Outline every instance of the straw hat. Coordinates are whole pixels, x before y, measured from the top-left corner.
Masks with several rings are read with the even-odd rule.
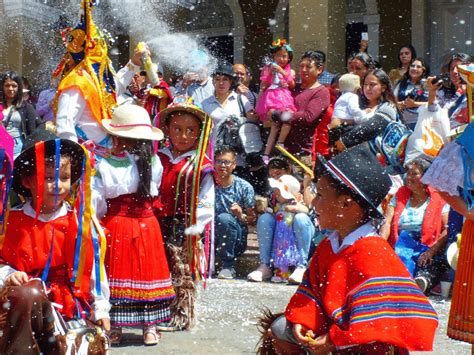
[[[274,189],[278,189],[282,197],[289,200],[291,199],[295,199],[296,195],[300,190],[300,182],[294,177],[290,175],[282,175],[278,180],[271,178],[268,179],[270,186]]]
[[[457,239],[457,241],[450,244],[447,250],[447,260],[452,269],[456,270],[459,254],[459,250],[461,238],[460,234],[458,234]]]
[[[105,131],[112,135],[129,138],[161,141],[164,137],[163,132],[158,128],[152,126],[149,114],[144,108],[136,105],[123,105],[114,109],[111,119],[106,119],[102,120],[102,124]]]
[[[162,129],[165,124],[167,119],[172,113],[179,112],[185,112],[189,113],[193,115],[197,118],[203,123],[205,122],[207,115],[202,109],[202,108],[195,104],[192,97],[182,96],[177,96],[169,106],[160,112],[160,125]]]

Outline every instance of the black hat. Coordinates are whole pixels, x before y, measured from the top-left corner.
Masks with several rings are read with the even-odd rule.
[[[213,74],[213,76],[218,75],[224,75],[230,77],[233,81],[233,82],[237,80],[237,76],[235,74],[233,70],[233,66],[230,63],[226,62],[219,62]]]
[[[44,154],[45,158],[54,157],[56,148],[55,141],[58,137],[50,131],[43,128],[37,128],[31,135],[26,138],[22,148],[22,153],[14,160],[14,167],[12,187],[18,193],[26,197],[30,197],[31,193],[28,189],[24,188],[21,182],[21,177],[27,176],[33,174],[36,170],[36,150],[35,145],[40,142],[44,142],[45,150]],[[82,164],[84,157],[84,150],[79,144],[73,141],[65,139],[60,139],[60,154],[68,154],[71,158],[71,183],[75,182],[82,176]]]
[[[346,186],[357,196],[367,203],[373,210],[371,214],[374,217],[382,217],[382,214],[378,211],[378,207],[384,199],[388,193],[392,184],[391,180],[369,148],[368,144],[364,143],[348,149],[328,161],[319,154],[315,174],[318,179],[323,171],[329,172],[334,179]]]

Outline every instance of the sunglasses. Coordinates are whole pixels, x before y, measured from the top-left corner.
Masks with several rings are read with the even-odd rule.
[[[229,160],[217,159],[215,162],[215,163],[217,166],[221,166],[222,165],[227,167],[234,163],[234,161]]]

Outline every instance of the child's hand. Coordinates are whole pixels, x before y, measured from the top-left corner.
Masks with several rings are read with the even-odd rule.
[[[328,334],[327,334],[320,336],[315,339],[311,339],[310,345],[309,346],[311,350],[310,351],[311,354],[328,354],[332,352],[336,349],[334,344],[331,341]]]
[[[297,205],[286,205],[284,208],[284,209],[286,212],[295,213],[299,212],[299,210]]]
[[[292,329],[294,337],[298,343],[305,346],[310,346],[311,341],[314,341],[314,334],[311,330],[300,324],[293,324],[293,329]]]
[[[110,331],[111,328],[110,323],[110,319],[107,318],[98,319],[96,324],[101,327],[104,331]]]
[[[20,271],[16,271],[8,277],[5,281],[5,285],[8,286],[20,286],[28,282],[30,280],[29,279],[28,275],[24,272]]]

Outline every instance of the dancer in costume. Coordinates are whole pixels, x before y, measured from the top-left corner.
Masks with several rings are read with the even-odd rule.
[[[443,198],[454,210],[462,215],[465,219],[462,231],[462,238],[454,283],[448,327],[448,337],[474,344],[474,275],[472,268],[474,261],[474,211],[473,207],[474,199],[474,126],[472,112],[472,87],[474,87],[474,65],[458,65],[458,71],[468,85],[468,104],[469,118],[471,122],[460,136],[452,142],[448,143],[441,151],[422,179],[422,183],[429,185],[438,190]]]
[[[57,92],[56,123],[57,132],[60,137],[81,142],[90,141],[99,146],[109,147],[110,141],[101,125],[102,120],[111,118],[112,108],[116,106],[116,97],[124,93],[136,73],[140,72],[140,58],[142,53],[136,51],[130,62],[116,74],[113,69],[108,54],[108,46],[105,36],[95,25],[92,18],[92,1],[83,0],[81,4],[81,16],[79,24],[74,28],[66,28],[62,34],[67,52],[54,72],[53,76],[61,79]]]
[[[86,318],[109,330],[109,290],[102,263],[106,251],[101,244],[104,234],[98,223],[91,223],[91,208],[87,201],[90,192],[87,186],[90,178],[90,165],[82,147],[75,142],[59,139],[50,131],[38,129],[25,140],[22,153],[15,160],[13,187],[16,192],[29,198],[28,202],[14,210],[10,211],[1,253],[0,282],[6,287],[2,303],[0,319],[5,320],[0,345],[0,353],[36,354],[41,352],[47,354],[63,353],[67,350],[59,347],[64,343],[56,339],[57,334],[66,335],[68,348],[72,346],[73,334],[69,335],[72,320],[78,320],[72,327],[87,328]],[[79,213],[67,203],[71,188],[81,177],[84,183],[79,190]],[[53,310],[51,302],[57,304]]]
[[[435,332],[438,324],[436,312],[389,245],[379,234],[374,225],[374,220],[382,217],[376,208],[383,200],[391,187],[391,181],[365,143],[347,150],[328,161],[319,156],[315,172],[317,184],[317,195],[313,202],[321,228],[333,230],[317,248],[302,282],[287,306],[285,314],[274,321],[271,326],[274,347],[282,353],[302,353],[306,351],[321,353],[361,353],[366,354],[405,353],[412,350],[432,351]]]
[[[199,107],[194,104],[191,98],[178,97],[169,107],[160,113],[161,124],[170,141],[170,147],[164,149],[159,152],[159,156],[164,168],[160,193],[161,201],[163,205],[158,214],[166,247],[176,298],[171,305],[172,317],[168,329],[187,329],[193,326],[195,321],[195,305],[196,289],[195,282],[201,277],[206,277],[206,267],[205,262],[212,254],[209,227],[214,218],[214,184],[212,172],[212,163],[205,154],[211,126],[211,120]],[[206,236],[203,243],[200,237],[204,230]]]
[[[152,126],[147,112],[144,108],[134,105],[124,105],[116,108],[113,113],[112,119],[103,121],[103,127],[110,134],[112,141],[111,155],[99,160],[96,167],[97,175],[94,179],[94,192],[98,216],[110,232],[107,245],[106,265],[110,286],[112,308],[110,313],[113,329],[111,335],[113,344],[121,341],[122,327],[143,327],[143,336],[145,345],[154,345],[159,342],[160,336],[155,327],[157,323],[169,321],[171,317],[170,312],[170,303],[175,298],[159,224],[153,212],[153,200],[158,196],[163,168],[157,155],[153,155],[151,141],[164,139],[162,131]]]

